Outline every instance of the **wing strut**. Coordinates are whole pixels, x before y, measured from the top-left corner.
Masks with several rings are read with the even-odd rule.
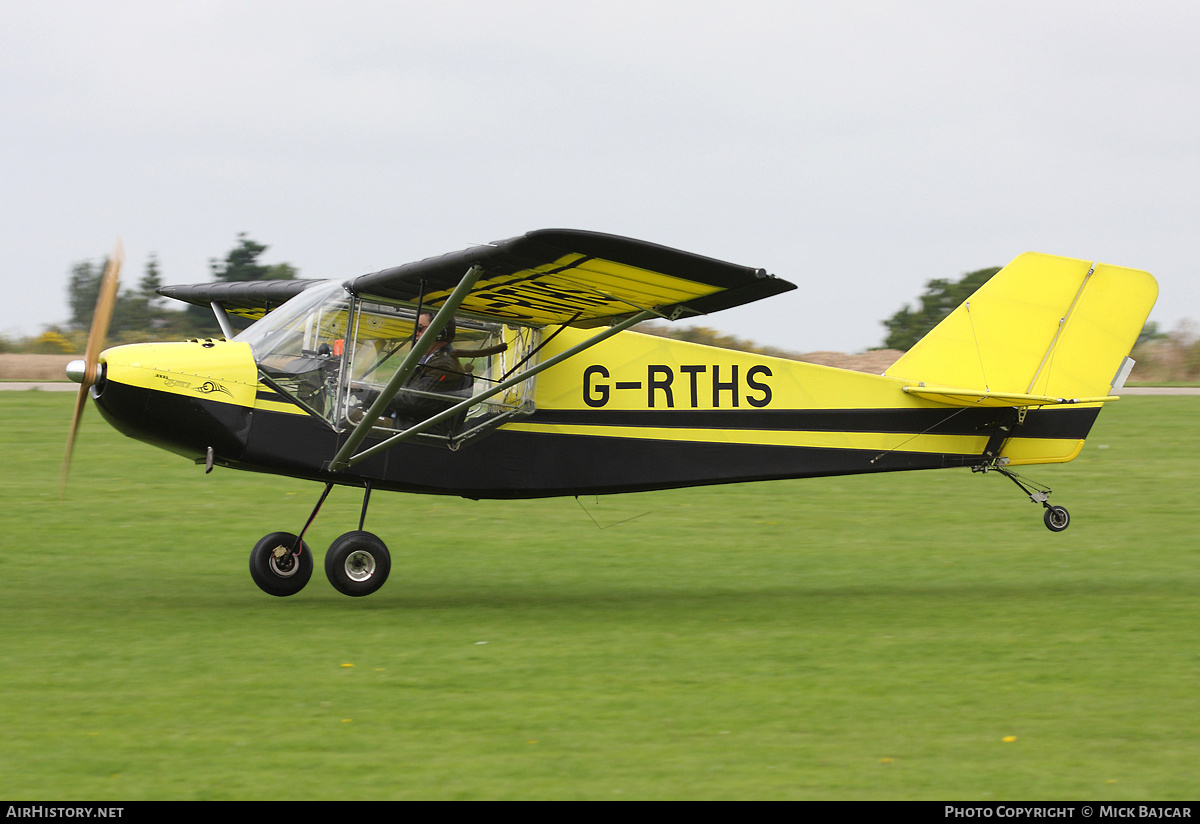
[[[356,463],[361,457],[349,458],[370,432],[374,422],[383,412],[432,346],[441,331],[451,319],[476,282],[485,272],[480,265],[473,265],[464,275],[454,290],[439,309],[422,335],[415,343],[384,389],[371,406],[363,419],[352,432],[330,463],[330,471],[340,471]]]
[[[357,454],[350,455],[360,444],[376,419],[400,388],[394,378],[328,466],[331,472],[341,471],[375,454],[411,438],[513,386],[594,346],[614,335],[648,319],[662,315],[648,309],[640,312],[543,362],[500,382],[489,389],[436,414],[417,424]],[[433,338],[428,332],[421,339]]]
[[[210,304],[219,325],[227,341],[232,341],[236,333],[233,329],[230,319],[223,304],[217,301],[212,301]]]

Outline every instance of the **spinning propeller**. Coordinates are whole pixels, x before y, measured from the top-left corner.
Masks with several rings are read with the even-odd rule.
[[[60,492],[64,491],[76,436],[89,391],[97,380],[99,369],[98,358],[103,347],[117,298],[119,283],[119,273],[123,257],[123,248],[119,240],[105,269],[100,286],[92,322],[87,341],[84,361],[72,361],[67,368],[68,377],[80,383],[60,477]]]

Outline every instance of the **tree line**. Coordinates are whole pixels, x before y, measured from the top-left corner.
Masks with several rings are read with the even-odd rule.
[[[159,260],[155,253],[150,253],[137,284],[123,289],[118,293],[107,338],[111,344],[219,336],[221,331],[211,310],[192,306],[184,306],[156,294],[156,290],[164,284]],[[87,260],[78,262],[71,267],[67,287],[70,318],[63,323],[49,326],[38,336],[16,341],[0,337],[0,352],[24,352],[50,354],[73,354],[83,352],[108,258],[104,257],[97,261]],[[298,269],[290,263],[264,264],[259,259],[269,247],[252,239],[245,232],[238,234],[236,245],[222,258],[209,259],[213,280],[231,282],[253,280],[292,279],[298,276]],[[242,319],[234,318],[235,325]]]
[[[179,308],[155,293],[163,285],[160,262],[153,252],[146,262],[139,283],[120,292],[109,331],[110,344],[220,336],[221,332],[210,309],[198,307]],[[887,333],[880,348],[906,351],[1002,268],[990,267],[965,273],[958,279],[931,279],[913,307],[906,305],[882,322]],[[107,260],[78,262],[69,270],[68,301],[71,317],[65,324],[51,326],[35,338],[13,341],[0,337],[0,352],[79,353],[83,350]],[[1148,380],[1200,380],[1200,336],[1189,321],[1168,334],[1152,321],[1144,327],[1132,356],[1141,363],[1137,374]],[[290,263],[264,264],[259,259],[269,247],[241,232],[234,247],[222,258],[209,259],[213,280],[228,282],[296,278],[299,270]],[[639,331],[692,342],[777,357],[803,359],[803,355],[741,339],[707,327],[683,327],[650,323],[639,326]],[[233,318],[234,325],[245,325],[241,319]]]

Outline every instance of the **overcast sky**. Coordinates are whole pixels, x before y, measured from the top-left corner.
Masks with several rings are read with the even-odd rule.
[[[799,284],[796,292],[703,319],[703,325],[793,351],[862,351],[883,341],[881,321],[918,296],[929,278],[952,278],[1035,250],[1147,269],[1160,280],[1160,300],[1151,317],[1169,330],[1185,317],[1200,321],[1200,104],[1200,4],[1193,2],[653,2],[178,2],[4,2],[0,37],[0,228],[4,242],[0,335],[30,335],[69,317],[65,283],[74,262],[103,258],[119,235],[126,247],[125,285],[135,285],[153,252],[168,284],[210,280],[209,259],[225,255],[242,231],[270,247],[262,261],[293,263],[304,277],[344,278],[540,228],[569,227],[626,235],[767,270]]]

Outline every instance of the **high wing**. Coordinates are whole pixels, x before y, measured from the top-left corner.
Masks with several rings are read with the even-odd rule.
[[[796,289],[795,285],[759,269],[737,265],[638,240],[590,231],[547,229],[363,275],[344,282],[354,294],[437,308],[447,299],[469,269],[478,266],[482,273],[459,307],[460,314],[505,322],[541,326],[566,324],[584,328],[618,322],[644,310],[669,319],[707,314]],[[161,287],[158,294],[203,307],[218,304],[231,314],[256,320],[320,280],[275,280],[228,283],[220,282]]]
[[[795,285],[754,268],[745,267],[633,239],[587,231],[548,229],[364,275],[345,284],[354,293],[404,302],[438,306],[449,297],[467,270],[478,266],[483,272],[462,302],[459,313],[520,324],[589,327],[617,322],[645,310],[670,319],[711,313],[794,289]]]
[[[257,320],[311,286],[323,282],[318,280],[261,280],[237,282],[218,282],[160,287],[156,290],[159,295],[206,308],[215,303],[223,307],[227,313]]]

